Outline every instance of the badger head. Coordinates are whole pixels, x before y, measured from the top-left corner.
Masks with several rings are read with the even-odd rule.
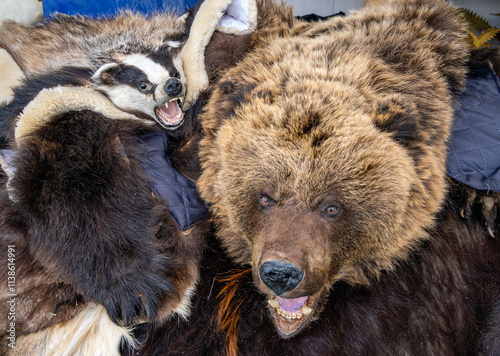
[[[150,55],[136,54],[126,55],[118,61],[105,64],[98,69],[91,78],[91,82],[96,89],[104,93],[118,108],[142,118],[155,120],[164,128],[172,130],[181,126],[184,120],[182,109],[182,103],[184,99],[185,91],[183,83],[182,66],[173,64],[176,60],[172,55],[170,50],[166,47]]]

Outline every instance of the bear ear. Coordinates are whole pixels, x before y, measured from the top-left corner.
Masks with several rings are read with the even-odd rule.
[[[413,104],[409,99],[397,94],[393,94],[383,98],[374,103],[373,111],[371,115],[371,118],[375,126],[382,131],[391,133],[396,141],[403,144],[417,139],[418,132],[417,129],[417,122],[418,116]]]
[[[99,85],[108,85],[112,84],[113,80],[113,74],[115,70],[119,67],[119,63],[109,63],[102,66],[97,70],[91,78],[91,82],[94,84]]]

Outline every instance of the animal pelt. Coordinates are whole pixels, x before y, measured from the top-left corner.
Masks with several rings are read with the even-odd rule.
[[[497,353],[500,267],[496,200],[493,196],[493,233],[483,225],[484,210],[463,186],[445,177],[446,140],[449,136],[455,103],[452,96],[463,90],[469,53],[463,35],[465,28],[455,7],[443,1],[407,0],[380,7],[369,7],[344,18],[336,18],[315,24],[302,24],[293,20],[269,31],[259,26],[252,36],[252,49],[216,83],[201,118],[204,134],[200,149],[203,173],[197,183],[205,199],[210,203],[217,228],[218,243],[213,242],[204,263],[192,321],[168,324],[154,331],[137,330],[144,345],[137,355],[206,355],[219,354],[242,355],[468,355],[482,352]],[[283,6],[259,15],[282,20],[291,10]]]
[[[6,50],[26,75],[48,73],[66,66],[74,66],[89,67],[95,70],[104,63],[112,62],[123,54],[137,53],[150,54],[169,41],[182,41],[186,39],[187,29],[185,23],[187,17],[181,17],[173,12],[162,12],[149,16],[129,11],[125,11],[113,17],[92,18],[81,16],[73,16],[58,14],[45,21],[41,27],[31,27],[9,20],[3,21],[0,25],[0,47]]]
[[[131,118],[110,104],[108,111],[104,105],[90,110],[91,103],[97,102],[85,88],[80,88],[80,99],[89,109],[82,108],[75,93],[79,88],[71,88],[72,96],[59,87],[62,97],[72,99],[70,105],[57,114],[53,106],[56,101],[46,100],[46,111],[39,105],[45,101],[35,101],[22,114],[28,116],[31,110],[36,110],[38,119],[46,123],[27,132],[16,144],[16,156],[11,166],[16,172],[12,177],[2,176],[3,187],[9,177],[8,189],[2,190],[2,247],[13,245],[17,272],[15,285],[16,303],[16,335],[21,345],[23,335],[41,332],[38,336],[29,335],[27,343],[41,354],[54,354],[61,345],[53,346],[54,338],[65,332],[63,340],[80,335],[68,332],[68,322],[84,311],[91,313],[93,302],[103,305],[112,321],[122,327],[146,320],[161,323],[175,311],[187,318],[191,293],[198,278],[199,264],[209,223],[201,223],[187,231],[181,231],[164,203],[150,193],[149,179],[142,170],[140,135],[158,129]],[[2,279],[2,299],[9,297],[6,274]],[[114,345],[116,352],[120,343],[121,333]],[[93,313],[94,317],[104,320],[101,314]],[[6,256],[2,256],[2,265],[7,265]],[[73,354],[86,354],[84,348]],[[2,311],[9,306],[2,300]],[[8,190],[15,199],[11,200],[6,194]],[[83,337],[87,337],[89,332],[82,331]],[[52,331],[43,330],[51,325]],[[73,111],[71,104],[79,108]],[[81,319],[90,318],[82,314]],[[46,344],[45,350],[39,346]]]

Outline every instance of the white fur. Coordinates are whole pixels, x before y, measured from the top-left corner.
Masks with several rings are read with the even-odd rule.
[[[156,107],[167,102],[169,98],[164,89],[165,82],[173,76],[166,68],[143,55],[139,54],[133,54],[123,57],[122,63],[138,68],[145,74],[149,82],[157,85],[153,95],[141,93],[140,91],[127,85],[97,85],[97,89],[102,90],[119,109],[127,111],[139,111],[148,115],[154,119],[156,115],[155,110]],[[119,64],[116,63],[108,63],[99,68],[93,76],[93,80],[98,82],[98,79],[103,71]],[[178,69],[181,78],[181,82],[184,86],[183,80],[184,76],[179,57],[173,57],[173,65]]]
[[[70,321],[50,327],[39,332],[19,338],[17,347],[11,350],[9,355],[55,356],[119,356],[120,345],[123,338],[128,347],[136,348],[136,342],[132,336],[129,328],[121,327],[113,323],[109,318],[104,307],[91,303]],[[37,349],[33,350],[31,345],[37,345]]]
[[[166,80],[170,78],[171,74],[161,65],[157,63],[143,55],[139,54],[133,54],[125,57],[123,63],[139,68],[143,72],[145,73],[149,81],[157,84],[166,82]]]
[[[181,43],[182,42],[176,41],[169,41],[165,43],[167,44],[167,45],[173,48],[177,48],[180,47]]]
[[[0,86],[0,106],[6,105],[12,101],[14,97],[12,88],[21,83],[21,79],[24,79],[24,74],[21,69],[8,52],[4,49],[0,47],[0,79],[1,77]]]
[[[185,319],[187,320],[191,313],[191,301],[196,289],[196,284],[195,282],[192,286],[185,290],[184,297],[181,303],[173,312],[177,313]]]
[[[120,64],[117,63],[107,63],[99,68],[94,74],[92,77],[92,80],[96,81],[97,79],[101,77],[101,73],[111,68],[116,67]]]
[[[151,94],[147,95],[140,92],[138,90],[127,85],[121,85],[117,86],[109,86],[103,87],[104,91],[112,102],[120,109],[126,111],[136,110],[145,113],[153,118],[155,117],[154,109],[158,105]]]
[[[42,2],[37,0],[0,0],[0,19],[6,18],[23,24],[28,26],[32,26],[36,25],[40,23],[42,19],[43,11]]]
[[[186,96],[184,108],[191,106],[197,99],[201,91],[208,87],[208,77],[205,67],[205,49],[211,38],[213,33],[216,29],[222,32],[237,35],[241,35],[250,33],[255,30],[257,23],[257,6],[255,0],[205,0],[200,7],[197,15],[191,27],[189,36],[181,51],[181,57],[186,76]]]

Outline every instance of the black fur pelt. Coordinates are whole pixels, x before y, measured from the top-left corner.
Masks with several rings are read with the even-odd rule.
[[[459,186],[450,193],[447,206],[441,214],[429,240],[392,272],[386,272],[368,288],[356,288],[343,283],[334,284],[321,316],[298,336],[285,340],[280,337],[270,321],[265,307],[266,299],[253,287],[250,273],[239,279],[240,286],[234,297],[234,305],[240,304],[238,322],[238,355],[305,355],[479,355],[498,355],[500,335],[499,301],[500,289],[500,243],[497,238],[490,237],[480,222],[480,206],[475,207],[473,214],[465,218],[458,217],[464,196]],[[217,327],[221,296],[217,297],[228,283],[223,280],[240,268],[231,262],[213,238],[203,262],[201,283],[198,288],[190,321],[176,320],[161,328],[150,331],[144,324],[135,331],[144,347],[133,355],[147,356],[160,355],[226,355],[225,348],[233,334]]]
[[[10,183],[19,200],[16,204],[23,217],[27,230],[27,242],[32,256],[62,281],[77,287],[77,291],[88,301],[95,301],[104,305],[112,319],[130,323],[134,317],[142,313],[154,316],[161,294],[176,292],[165,274],[169,272],[169,257],[160,254],[155,236],[160,222],[167,216],[162,208],[151,195],[146,178],[140,167],[132,126],[117,125],[101,115],[90,111],[65,113],[51,121],[25,140],[30,143],[23,146],[15,160],[16,174]]]

